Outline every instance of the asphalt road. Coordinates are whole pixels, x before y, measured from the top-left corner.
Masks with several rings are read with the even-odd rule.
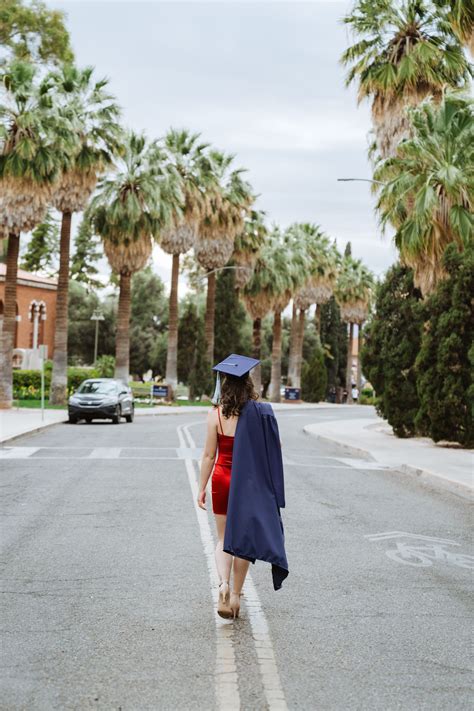
[[[139,416],[133,424],[57,425],[41,433],[23,437],[0,450],[2,531],[1,538],[1,710],[15,711],[87,709],[158,710],[262,709],[379,710],[471,709],[472,580],[468,501],[448,492],[342,454],[303,433],[303,425],[323,419],[339,420],[338,410],[296,410],[278,413],[285,458],[286,508],[283,512],[290,575],[279,592],[272,591],[270,565],[256,562],[242,604],[242,618],[233,624],[221,621],[214,613],[215,581],[211,567],[212,547],[206,537],[215,528],[210,513],[197,516],[192,488],[204,435],[204,415]],[[359,416],[362,408],[354,407],[349,416]]]

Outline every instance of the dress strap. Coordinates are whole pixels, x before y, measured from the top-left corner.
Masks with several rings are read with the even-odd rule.
[[[220,415],[220,409],[221,408],[217,407],[218,418],[221,430],[221,433],[224,434],[223,431]]]

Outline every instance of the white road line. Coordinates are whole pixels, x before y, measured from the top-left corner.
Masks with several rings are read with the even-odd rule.
[[[0,449],[0,458],[6,459],[10,459],[27,458],[31,456],[41,448],[38,447],[14,447],[10,448],[4,448]]]
[[[122,448],[112,447],[100,447],[92,450],[88,456],[84,458],[91,459],[119,459]]]
[[[238,711],[241,707],[233,639],[233,624],[226,623],[223,619],[218,616],[216,611],[218,596],[218,580],[214,556],[215,546],[207,513],[197,505],[198,486],[192,459],[188,456],[184,461],[192,494],[193,502],[199,526],[201,538],[208,569],[214,606],[217,639],[216,652],[215,687],[217,708],[221,711]],[[176,428],[182,449],[186,448],[185,432],[190,441],[190,446],[194,447],[190,433],[184,425],[180,425]]]
[[[267,622],[255,585],[249,572],[246,577],[244,602],[247,610],[256,652],[265,697],[270,711],[288,711],[279,675],[272,643]],[[187,436],[191,447],[196,447],[189,430],[190,425],[184,425],[183,429]],[[196,502],[197,492],[197,483],[191,461],[191,474],[195,489],[194,499]],[[214,558],[212,555],[212,570],[215,571]],[[199,509],[196,504],[197,510],[206,513]],[[225,710],[230,706],[224,706]],[[202,424],[200,422],[191,424]]]

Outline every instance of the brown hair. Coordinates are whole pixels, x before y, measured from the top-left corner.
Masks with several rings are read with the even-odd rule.
[[[239,416],[245,404],[250,400],[257,400],[258,396],[249,373],[244,376],[238,377],[227,374],[222,377],[220,400],[223,416],[227,418],[234,416]]]

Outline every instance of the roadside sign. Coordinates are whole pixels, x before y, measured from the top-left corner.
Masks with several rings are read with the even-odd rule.
[[[152,384],[151,389],[151,396],[154,397],[167,398],[168,396],[168,389],[169,389],[167,385]]]

